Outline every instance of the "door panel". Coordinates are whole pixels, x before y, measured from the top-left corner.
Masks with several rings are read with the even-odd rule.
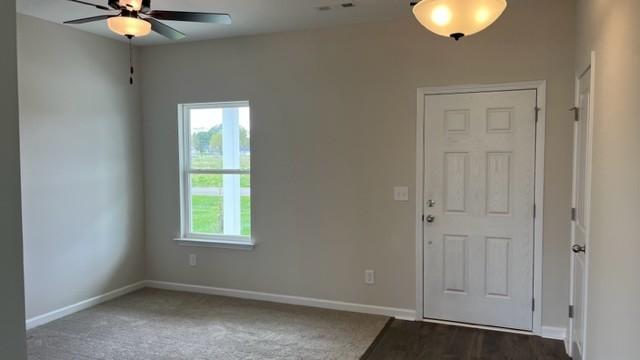
[[[572,223],[572,247],[584,248],[585,251],[572,252],[572,281],[573,287],[572,292],[573,316],[571,323],[571,351],[574,359],[584,359],[586,332],[586,291],[587,265],[586,252],[588,248],[590,202],[589,198],[590,188],[589,182],[591,147],[591,120],[591,71],[587,71],[580,80],[578,98],[578,121],[575,122],[574,133],[574,171],[573,190],[575,219]]]
[[[528,330],[532,330],[533,258],[533,218],[535,151],[535,122],[536,90],[462,94],[428,95],[425,99],[425,213],[435,217],[434,222],[424,224],[424,317],[428,318]],[[429,207],[429,200],[433,200],[433,207]]]

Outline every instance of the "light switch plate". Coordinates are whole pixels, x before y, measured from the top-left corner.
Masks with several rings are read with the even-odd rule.
[[[398,187],[394,187],[394,200],[397,201],[408,201],[409,199],[409,188],[405,186],[396,186]]]

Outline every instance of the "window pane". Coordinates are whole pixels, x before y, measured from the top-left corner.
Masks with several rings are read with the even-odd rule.
[[[250,114],[249,107],[233,107],[217,108],[213,107],[204,109],[193,109],[189,110],[191,150],[191,168],[196,169],[250,169]]]
[[[191,232],[197,234],[247,236],[251,236],[251,206],[250,175],[227,174],[223,175],[199,175],[191,174]]]
[[[223,175],[191,175],[191,232],[198,234],[221,234],[223,230],[223,200],[221,187],[223,182]]]

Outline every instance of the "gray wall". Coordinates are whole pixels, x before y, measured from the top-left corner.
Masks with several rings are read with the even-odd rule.
[[[0,359],[26,359],[25,348],[24,297],[20,205],[20,173],[17,76],[16,59],[16,34],[15,1],[2,1],[0,5],[0,42],[3,48],[0,54],[0,107],[3,115],[0,120],[0,167],[2,171],[0,177],[0,228],[2,232],[0,239],[0,286],[1,290],[0,301]]]
[[[261,291],[402,308],[415,309],[415,202],[399,203],[392,200],[393,185],[408,185],[415,194],[415,156],[416,89],[422,86],[548,80],[547,158],[546,167],[543,324],[553,326],[566,326],[568,296],[568,263],[572,125],[568,108],[573,102],[573,79],[575,30],[573,1],[542,0],[514,2],[498,22],[484,32],[460,42],[434,36],[411,19],[394,22],[144,48],[142,52],[145,155],[147,270],[150,279]],[[177,109],[179,103],[249,99],[252,105],[254,235],[259,245],[251,252],[218,249],[181,247],[171,240],[179,234],[179,215]],[[366,286],[363,282],[364,269],[376,269],[376,286]],[[199,265],[193,269],[187,265],[189,253],[199,254]]]
[[[637,306],[640,296],[640,238],[640,163],[638,159],[640,147],[640,42],[637,35],[640,31],[640,3],[636,0],[580,0],[578,8],[578,39],[576,72],[580,73],[588,63],[591,49],[597,51],[595,98],[594,150],[592,181],[592,214],[590,254],[590,270],[588,306],[588,336],[587,355],[589,359],[638,359],[638,339],[640,335],[640,311]]]
[[[128,85],[128,45],[33,18],[20,15],[18,19],[18,42],[21,143],[26,299],[27,319],[144,279],[144,250],[141,116],[139,90]]]

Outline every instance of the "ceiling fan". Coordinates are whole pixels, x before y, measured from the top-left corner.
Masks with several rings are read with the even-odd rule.
[[[68,21],[64,24],[82,24],[99,21],[107,20],[109,28],[115,33],[126,37],[130,39],[147,35],[152,31],[172,40],[179,40],[185,38],[185,34],[157,20],[161,20],[221,24],[231,24],[231,18],[229,14],[221,13],[212,13],[154,10],[151,9],[151,0],[108,0],[108,6],[99,5],[89,2],[78,0],[67,0],[76,3],[91,6],[104,11],[117,11],[120,13],[115,13]]]

